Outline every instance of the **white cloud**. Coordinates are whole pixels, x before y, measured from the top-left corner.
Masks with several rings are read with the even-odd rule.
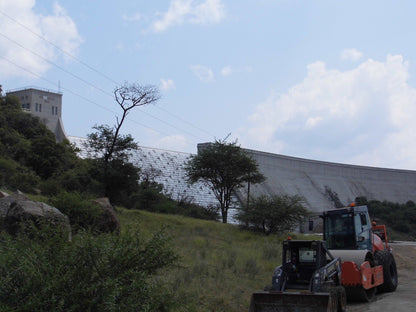
[[[224,67],[221,71],[221,75],[224,76],[228,76],[232,74],[233,72],[232,68],[229,66]]]
[[[214,80],[214,76],[213,71],[209,68],[205,66],[199,65],[194,65],[190,67],[192,68],[191,69],[196,76],[202,81],[207,82],[212,81]]]
[[[64,9],[59,4],[55,3],[53,9],[53,14],[49,15],[42,15],[34,13],[35,0],[2,0],[0,3],[0,9],[8,15],[2,15],[0,22],[0,28],[3,34],[19,44],[14,43],[5,38],[1,38],[0,43],[0,53],[6,60],[0,58],[0,71],[4,78],[15,76],[30,76],[31,74],[13,65],[13,63],[17,64],[21,67],[40,75],[44,74],[51,66],[45,59],[51,60],[55,60],[63,53],[51,45],[48,41],[70,54],[76,54],[77,49],[82,41],[75,24]],[[30,51],[33,51],[43,57],[41,58]],[[45,39],[40,38],[39,35]]]
[[[317,62],[309,65],[307,77],[300,83],[294,86],[283,94],[273,94],[263,103],[257,106],[255,112],[250,118],[250,127],[244,131],[248,135],[240,139],[244,146],[289,155],[308,158],[375,166],[416,169],[416,124],[413,119],[416,114],[416,89],[408,85],[409,72],[407,62],[399,55],[387,55],[385,62],[368,59],[355,68],[348,71],[328,70],[323,62]]]
[[[174,81],[171,79],[166,79],[168,80],[162,79],[161,80],[161,89],[165,91],[174,89],[176,88],[175,85]]]
[[[341,54],[341,59],[346,60],[357,61],[361,59],[363,57],[363,53],[359,51],[356,49],[344,49]]]
[[[151,25],[151,29],[155,32],[162,32],[173,26],[185,23],[190,23],[204,25],[215,24],[220,22],[225,16],[224,4],[222,4],[222,0],[207,0],[203,1],[185,0],[171,0],[169,8],[167,12],[160,14],[162,16]]]

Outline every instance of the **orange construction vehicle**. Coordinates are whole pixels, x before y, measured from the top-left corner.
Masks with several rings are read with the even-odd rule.
[[[346,299],[353,301],[371,301],[376,292],[390,292],[396,290],[398,283],[396,263],[389,245],[385,226],[371,224],[367,207],[352,205],[348,207],[322,212],[324,241],[287,241],[283,243],[283,254],[282,265],[276,268],[272,278],[272,288],[265,291],[254,293],[251,300],[250,312],[268,312],[311,311],[342,312],[346,310]]]
[[[395,260],[389,245],[385,226],[372,224],[370,221],[368,210],[366,206],[358,206],[352,205],[349,207],[323,212],[324,234],[324,239],[328,248],[333,255],[342,259],[342,279],[341,284],[346,288],[348,300],[365,301],[370,301],[374,296],[376,291],[383,292],[390,292],[396,290],[398,283],[397,270]]]

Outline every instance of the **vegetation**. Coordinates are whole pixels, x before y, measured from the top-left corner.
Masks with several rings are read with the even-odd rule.
[[[0,97],[0,185],[42,194],[43,198],[69,216],[75,233],[71,242],[59,230],[43,226],[39,229],[34,228],[30,238],[22,234],[14,238],[0,232],[0,311],[229,311],[247,310],[251,294],[269,284],[273,270],[281,262],[281,241],[287,237],[280,233],[290,230],[304,214],[299,197],[257,198],[247,203],[239,216],[244,224],[268,234],[244,230],[232,225],[171,215],[176,213],[209,219],[215,218],[217,214],[192,204],[185,198],[175,201],[163,194],[163,186],[155,182],[152,178],[126,162],[128,149],[117,149],[118,139],[135,148],[131,137],[118,135],[117,127],[97,126],[96,144],[115,143],[106,170],[98,152],[95,158],[81,159],[76,156],[76,149],[67,142],[55,143],[53,136],[36,118],[21,112],[19,101],[11,97]],[[237,145],[218,141],[201,153],[204,157],[194,157],[188,165],[190,182],[202,179],[217,190],[223,219],[226,223],[231,192],[246,183],[247,187],[262,180],[255,163],[243,153]],[[122,227],[121,234],[97,234],[94,229],[98,211],[89,199],[104,195],[106,190],[120,186],[126,176],[135,180],[125,192],[109,193],[115,201],[131,209],[117,208]],[[381,216],[398,228],[413,233],[416,207],[413,201],[403,205],[360,199],[369,205],[372,216]]]
[[[137,190],[140,170],[127,160],[133,151],[138,149],[138,146],[130,135],[116,135],[114,129],[106,125],[94,126],[95,132],[88,134],[88,140],[85,147],[92,158],[89,159],[91,166],[90,174],[94,180],[100,181],[101,187],[99,191],[102,195],[108,197],[110,201],[116,204],[126,205],[130,196]]]
[[[11,96],[0,97],[0,183],[13,189],[19,188],[21,191],[32,192],[41,186],[41,182],[49,179],[58,181],[61,174],[66,171],[76,167],[79,163],[74,147],[67,141],[60,143],[56,143],[54,135],[41,123],[39,119],[22,112],[18,98]]]
[[[158,232],[148,239],[142,239],[138,231],[124,231],[121,235],[103,234],[97,236],[84,232],[75,235],[72,242],[68,242],[63,235],[57,235],[57,229],[42,227],[42,230],[37,230],[37,236],[20,235],[12,238],[3,232],[0,237],[0,311],[139,311],[169,311],[174,304],[170,291],[163,288],[166,283],[156,277],[166,268],[175,264],[178,259],[163,232]]]
[[[247,228],[253,229],[267,234],[274,233],[283,233],[293,231],[309,214],[308,210],[303,206],[304,200],[299,196],[282,195],[268,196],[264,195],[253,199],[250,205],[243,205],[237,215],[237,219]]]
[[[395,203],[387,201],[369,200],[365,197],[357,197],[354,202],[358,205],[367,205],[369,210],[370,215],[374,219],[379,220],[386,224],[387,227],[392,229],[397,232],[401,233],[403,234],[396,234],[407,239],[416,239],[416,205],[412,200],[404,204]]]
[[[0,91],[0,185],[13,191],[18,190],[29,193],[40,193],[46,196],[55,197],[65,192],[74,194],[69,196],[80,197],[79,207],[84,206],[83,201],[87,199],[101,197],[107,194],[113,204],[123,205],[128,208],[143,209],[158,212],[183,214],[206,219],[217,219],[217,214],[196,205],[186,200],[173,200],[164,194],[163,185],[154,182],[153,178],[127,161],[128,157],[133,150],[137,149],[137,144],[130,135],[120,135],[119,131],[124,120],[130,110],[135,107],[147,104],[158,98],[157,90],[152,87],[142,87],[132,84],[116,89],[115,94],[118,103],[123,110],[123,115],[114,128],[105,125],[93,127],[95,131],[89,135],[89,149],[92,157],[83,160],[77,156],[77,149],[67,141],[60,143],[55,142],[54,134],[45,127],[38,118],[23,112],[18,98],[11,96],[2,96]],[[91,226],[91,221],[86,221],[85,225]]]
[[[216,209],[205,208],[193,203],[185,197],[175,200],[172,199],[163,194],[163,185],[150,180],[142,180],[137,190],[131,197],[131,209],[140,209],[153,212],[173,214],[177,214],[201,219],[212,220],[218,220],[218,215]]]
[[[88,142],[86,146],[92,154],[94,160],[95,170],[94,172],[102,183],[104,187],[104,196],[109,197],[112,202],[123,203],[131,194],[137,185],[139,170],[127,161],[131,151],[137,150],[138,146],[130,135],[121,135],[120,131],[125,120],[131,110],[135,108],[156,102],[161,97],[156,86],[143,86],[136,84],[126,84],[115,89],[114,94],[115,100],[122,110],[122,115],[120,119],[116,118],[116,124],[112,129],[109,125],[94,126],[96,132],[88,135]]]
[[[244,230],[234,225],[163,214],[156,214],[144,211],[119,209],[119,216],[123,226],[136,226],[140,228],[142,235],[149,236],[155,228],[162,226],[173,238],[172,242],[181,258],[181,266],[167,272],[164,278],[169,284],[172,292],[176,294],[177,306],[170,311],[175,312],[184,311],[205,312],[212,311],[227,312],[248,311],[251,295],[254,291],[263,290],[265,286],[271,284],[271,278],[274,270],[281,262],[281,242],[287,238],[287,234],[271,234],[267,236],[257,232]],[[319,239],[318,236],[303,236],[291,233],[290,236],[294,239]]]
[[[228,216],[228,212],[234,192],[246,183],[252,184],[264,181],[264,176],[259,173],[256,162],[244,153],[242,149],[234,143],[228,143],[218,140],[213,143],[208,145],[199,151],[197,155],[192,156],[186,167],[188,181],[192,184],[202,180],[212,190],[218,201],[223,223],[227,223]]]
[[[61,191],[61,192],[47,200],[50,205],[57,208],[61,212],[67,216],[70,222],[71,228],[73,233],[86,230],[90,231],[94,233],[97,232],[97,222],[101,213],[101,210],[98,205],[93,203],[92,198],[87,195],[75,192],[69,192]]]

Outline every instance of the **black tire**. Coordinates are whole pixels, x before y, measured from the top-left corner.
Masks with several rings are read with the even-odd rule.
[[[330,295],[330,311],[337,312],[338,310],[338,298],[337,293],[335,287],[333,287],[329,293]]]
[[[378,292],[391,292],[395,291],[398,285],[398,277],[396,263],[394,258],[392,254],[386,250],[381,251],[376,251],[375,256],[376,260],[378,264],[383,266],[383,273],[384,283],[378,287]]]
[[[329,293],[329,298],[330,296],[329,303],[329,311],[334,312],[338,312],[339,310],[338,308],[339,304],[338,291],[336,286],[332,285],[325,285],[321,288],[320,292],[321,292]]]
[[[346,291],[344,287],[342,286],[337,286],[336,288],[338,304],[337,307],[337,312],[346,312],[347,300]]]

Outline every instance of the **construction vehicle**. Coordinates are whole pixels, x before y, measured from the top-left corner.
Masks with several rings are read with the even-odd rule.
[[[268,291],[258,292],[254,293],[251,301],[250,312],[281,311],[328,311],[327,307],[331,307],[331,311],[345,311],[346,303],[346,298],[345,289],[340,285],[341,277],[341,262],[340,258],[334,258],[326,247],[324,241],[298,241],[288,240],[283,242],[282,265],[275,269],[272,280],[272,289]]]
[[[282,265],[276,268],[272,278],[272,288],[264,291],[253,293],[250,305],[250,312],[271,312],[312,311],[341,312],[346,311],[346,300],[367,302],[372,300],[376,292],[391,292],[397,288],[398,282],[396,264],[388,241],[385,225],[371,224],[367,207],[351,205],[344,208],[326,211],[321,216],[323,220],[323,241],[283,241]]]

